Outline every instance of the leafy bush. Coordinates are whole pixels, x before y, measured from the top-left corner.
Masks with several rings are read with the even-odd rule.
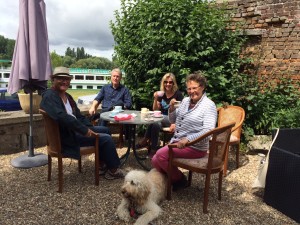
[[[300,110],[300,102],[299,83],[287,76],[273,76],[262,76],[262,77],[242,75],[240,84],[236,83],[235,92],[236,94],[235,101],[232,101],[232,104],[240,105],[246,110],[246,117],[244,129],[251,134],[271,134],[271,130],[274,128],[292,128],[300,126],[299,112]]]
[[[226,29],[228,18],[228,12],[214,2],[205,1],[177,0],[121,0],[121,9],[115,13],[117,19],[111,25],[113,35],[116,43],[115,48],[115,58],[126,73],[125,85],[131,90],[135,109],[143,106],[151,107],[153,99],[153,92],[159,89],[160,80],[165,73],[172,72],[176,75],[177,81],[181,90],[185,90],[185,78],[187,74],[199,70],[204,71],[208,79],[209,84],[207,91],[210,98],[219,105],[223,102],[241,106],[246,110],[246,117],[243,134],[247,137],[254,134],[270,134],[272,128],[285,126],[299,126],[299,120],[297,116],[299,111],[299,87],[287,76],[278,77],[258,76],[254,72],[250,75],[240,73],[241,68],[252,60],[240,57],[241,49],[246,40],[239,31],[233,32]]]
[[[240,66],[241,60],[239,57],[240,49],[243,43],[243,38],[236,32],[231,32],[226,29],[227,14],[213,2],[203,1],[177,0],[121,0],[121,9],[116,12],[116,21],[111,24],[112,32],[116,43],[115,48],[116,57],[119,63],[126,72],[126,79],[125,83],[131,91],[131,92],[136,109],[142,106],[151,106],[153,98],[153,92],[159,89],[159,84],[163,75],[168,72],[172,72],[176,75],[177,81],[181,90],[185,90],[185,76],[191,72],[199,70],[205,71],[208,77],[209,85],[208,91],[216,102],[227,101],[231,91],[228,87],[233,74],[237,73]]]

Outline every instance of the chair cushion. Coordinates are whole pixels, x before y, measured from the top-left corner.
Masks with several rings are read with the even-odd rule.
[[[208,153],[205,157],[201,158],[190,159],[182,158],[174,158],[173,161],[176,162],[185,164],[189,166],[191,166],[197,168],[207,168],[208,160]],[[220,166],[222,162],[222,160],[218,158],[214,158],[213,161],[213,168],[216,167]]]
[[[200,168],[205,168],[207,167],[208,159],[208,155],[204,156],[206,157],[200,158],[191,159],[181,158],[174,158],[173,161],[176,162],[182,163],[193,167]]]
[[[230,138],[230,142],[234,142],[239,141],[239,138],[235,137],[237,136],[231,135]]]

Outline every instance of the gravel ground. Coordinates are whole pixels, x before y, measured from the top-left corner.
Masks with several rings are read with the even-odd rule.
[[[10,161],[15,157],[28,153],[24,151],[16,154],[6,155],[0,155],[0,225],[23,224],[27,225],[56,224],[100,224],[117,225],[126,224],[119,220],[116,214],[116,209],[121,200],[120,189],[123,180],[108,181],[101,177],[99,187],[94,185],[92,157],[83,158],[83,172],[79,174],[77,168],[77,162],[69,159],[64,160],[64,187],[62,195],[56,192],[58,187],[57,178],[57,161],[53,159],[53,173],[51,182],[47,182],[47,166],[28,169],[16,169],[11,166]],[[251,186],[256,174],[260,159],[256,152],[241,156],[242,166],[238,169],[231,170],[235,167],[232,159],[229,165],[230,173],[223,179],[222,200],[217,201],[217,176],[213,176],[209,197],[208,214],[203,214],[202,209],[204,179],[202,175],[195,174],[193,178],[192,187],[173,193],[171,201],[164,201],[161,205],[163,212],[152,224],[170,224],[255,224],[284,225],[297,223],[291,219],[263,202],[263,191],[253,191]],[[130,161],[123,167],[127,170],[134,168],[140,168],[131,155]],[[38,148],[35,152],[46,153],[44,148]]]

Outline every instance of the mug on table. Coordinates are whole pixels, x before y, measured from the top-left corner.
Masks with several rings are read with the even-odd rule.
[[[174,107],[177,108],[178,108],[181,102],[182,101],[175,101],[174,103]]]
[[[141,119],[145,119],[146,115],[149,111],[149,109],[147,108],[141,108]]]
[[[155,118],[156,117],[161,117],[162,116],[161,111],[157,110],[155,110],[153,114]]]
[[[162,97],[164,95],[164,91],[157,91],[156,93],[158,97]]]
[[[122,110],[122,106],[114,106],[113,111],[121,111]]]

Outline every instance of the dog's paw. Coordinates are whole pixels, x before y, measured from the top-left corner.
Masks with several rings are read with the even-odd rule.
[[[125,208],[118,207],[117,212],[117,214],[119,218],[120,219],[126,222],[129,222],[131,218],[128,210],[124,209]]]

